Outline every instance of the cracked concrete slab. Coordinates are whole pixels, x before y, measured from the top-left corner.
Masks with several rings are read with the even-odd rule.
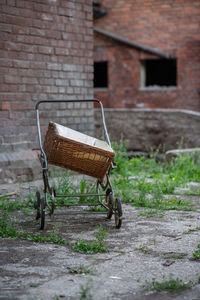
[[[139,299],[177,299],[191,299],[195,300],[200,299],[200,288],[199,284],[188,290],[178,293],[145,291],[142,287],[147,279],[150,283],[154,277],[158,281],[168,280],[172,274],[185,282],[191,281],[196,282],[200,274],[200,266],[198,261],[192,260],[192,253],[196,248],[199,241],[200,216],[198,211],[165,211],[162,218],[156,216],[148,218],[139,214],[139,209],[123,203],[125,217],[121,229],[115,229],[113,220],[106,220],[104,213],[86,213],[82,207],[63,209],[57,209],[53,218],[47,218],[45,232],[49,231],[56,223],[60,234],[71,242],[81,239],[89,240],[94,239],[94,234],[101,223],[109,233],[104,241],[109,246],[109,252],[88,255],[72,251],[71,246],[63,246],[30,242],[25,240],[4,238],[0,239],[1,248],[0,253],[0,291],[0,299],[44,300],[56,299],[56,295],[61,299],[81,299],[82,290],[87,287],[91,299]],[[30,229],[34,232],[38,232],[39,226],[34,220],[34,216],[21,216],[19,223],[22,228]],[[94,274],[70,274],[70,268],[76,268],[81,265],[86,269],[91,269]],[[199,202],[199,198],[194,196],[192,201]]]

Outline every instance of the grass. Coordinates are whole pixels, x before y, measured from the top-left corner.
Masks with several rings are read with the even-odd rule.
[[[160,292],[161,291],[179,292],[191,288],[198,283],[191,281],[185,282],[177,277],[178,278],[173,278],[172,274],[171,277],[169,280],[157,281],[154,277],[151,282],[147,281],[146,280],[145,285],[141,286],[146,290],[155,290]]]
[[[29,194],[28,197],[28,199],[24,201],[22,201],[18,199],[13,200],[9,200],[6,194],[0,198],[0,210],[9,211],[22,210],[26,211],[32,209],[33,207],[34,200],[33,199],[33,195]]]
[[[163,254],[164,258],[167,259],[176,259],[174,260],[180,259],[184,259],[187,255],[187,253],[174,253],[166,252],[164,253]]]
[[[198,243],[197,248],[192,254],[194,260],[200,260],[200,243],[199,245]]]
[[[91,280],[89,280],[84,287],[82,284],[80,287],[81,291],[80,298],[78,299],[83,300],[92,300],[92,296],[90,291],[91,289]]]
[[[70,274],[79,274],[77,275],[84,274],[89,274],[93,275],[93,270],[91,269],[87,269],[82,265],[79,266],[74,268],[70,268],[69,271]]]
[[[31,234],[26,231],[19,231],[14,224],[10,219],[7,211],[3,210],[1,218],[0,216],[0,236],[4,238],[19,238],[28,240],[33,242],[46,243],[50,243],[62,245],[68,245],[69,241],[63,238],[59,237],[57,233],[53,231],[44,236],[39,233]]]
[[[102,226],[100,226],[98,227],[98,231],[95,235],[95,239],[93,240],[88,241],[88,242],[82,239],[81,239],[77,241],[72,245],[72,249],[76,252],[84,253],[87,254],[91,254],[108,252],[108,247],[105,243],[104,240],[106,236],[108,233],[108,231],[104,230],[103,230]]]
[[[164,210],[188,210],[186,211],[194,210],[194,206],[189,200],[184,201],[175,196],[171,196],[167,199],[165,195],[172,195],[177,187],[184,186],[185,183],[191,181],[200,182],[200,170],[199,168],[200,158],[198,162],[197,159],[194,155],[182,156],[177,157],[168,162],[166,160],[160,161],[157,160],[157,152],[151,153],[150,158],[143,157],[137,158],[133,158],[129,160],[127,155],[125,155],[126,151],[126,145],[121,142],[117,145],[115,142],[114,147],[117,152],[116,159],[117,168],[113,172],[114,177],[113,179],[113,183],[116,196],[120,197],[123,201],[131,204],[137,207],[143,207],[151,209]],[[149,217],[150,213],[146,216]]]
[[[145,254],[152,254],[153,253],[153,249],[147,247],[143,245],[141,247],[135,248],[133,249],[136,251],[140,251]]]
[[[139,211],[139,215],[142,216],[144,216],[148,218],[157,217],[161,218],[165,215],[163,213],[158,210],[154,209],[147,209],[149,208],[142,210]]]
[[[193,232],[199,231],[200,229],[200,227],[198,226],[194,228],[191,228],[185,231],[184,234],[189,234]]]
[[[157,152],[151,153],[149,158],[144,157],[128,159],[127,150],[127,143],[121,141],[117,144],[115,142],[113,146],[116,151],[116,169],[113,170],[111,179],[115,196],[132,205],[144,209],[139,211],[139,215],[149,218],[152,217],[162,217],[165,210],[179,210],[190,211],[195,209],[194,204],[189,200],[185,201],[178,197],[173,195],[175,188],[183,186],[187,182],[200,182],[200,169],[199,167],[200,159],[192,155],[176,157],[169,162],[165,161],[159,161],[157,158]],[[17,230],[13,223],[8,220],[8,213],[12,211],[23,210],[24,213],[31,215],[33,210],[34,196],[30,193],[27,200],[22,201],[18,198],[14,200],[10,200],[6,194],[0,196],[0,208],[1,212],[0,223],[0,237],[26,238],[33,241],[42,242],[49,242],[67,245],[68,241],[59,237],[57,233],[50,234],[46,237],[40,234],[33,235]],[[88,185],[85,180],[81,180],[78,187],[73,185],[70,180],[69,172],[65,172],[59,179],[58,182],[54,182],[54,186],[58,195],[59,194],[90,193],[95,192],[95,186],[89,182]],[[96,239],[88,242],[81,240],[75,242],[73,246],[74,251],[81,251],[84,253],[91,252],[108,251],[107,247],[102,240]],[[66,198],[60,198],[56,198],[55,205],[57,207],[63,204],[92,204],[90,211],[105,212],[104,208],[94,206],[98,202],[96,197],[84,197]],[[190,229],[187,233],[195,230]],[[199,231],[199,228],[194,229]]]

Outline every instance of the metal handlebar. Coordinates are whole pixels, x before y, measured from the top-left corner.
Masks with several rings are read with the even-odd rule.
[[[36,118],[38,134],[38,137],[40,148],[41,151],[44,159],[44,165],[43,169],[48,169],[47,158],[44,150],[42,146],[41,132],[40,128],[39,111],[39,105],[43,103],[73,103],[82,102],[80,103],[87,102],[95,102],[99,104],[101,109],[102,119],[104,130],[105,137],[107,142],[110,147],[111,145],[110,139],[108,134],[106,125],[105,120],[104,111],[103,106],[101,101],[96,99],[81,100],[77,100],[73,99],[75,100],[42,100],[36,103],[36,108],[35,106],[36,112]]]

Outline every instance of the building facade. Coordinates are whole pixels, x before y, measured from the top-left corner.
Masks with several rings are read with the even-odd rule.
[[[93,98],[93,13],[92,0],[39,0],[26,1],[22,0],[1,0],[0,13],[0,98],[0,176],[2,180],[9,176],[9,171],[4,172],[12,163],[11,158],[15,161],[30,156],[25,154],[33,148],[38,147],[35,112],[35,103],[40,100],[53,100],[74,99],[79,100]],[[91,134],[93,130],[93,105],[84,103],[76,103],[67,106],[63,104],[55,106],[43,106],[41,113],[41,128],[44,133],[49,120],[55,121],[64,125],[68,125],[78,130]]]
[[[103,12],[96,16],[94,23],[94,51],[95,97],[103,99],[104,106],[110,108],[160,108],[185,109],[189,110],[200,111],[200,2],[195,0],[146,0],[142,1],[122,0],[101,0],[95,5]]]

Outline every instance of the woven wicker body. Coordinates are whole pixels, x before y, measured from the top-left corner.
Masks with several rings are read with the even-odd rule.
[[[47,156],[48,163],[65,168],[75,171],[79,173],[91,176],[99,179],[102,181],[105,175],[108,170],[113,159],[115,154],[111,147],[105,142],[81,133],[71,129],[55,123],[50,122],[48,128],[45,138],[43,147],[45,152]]]

